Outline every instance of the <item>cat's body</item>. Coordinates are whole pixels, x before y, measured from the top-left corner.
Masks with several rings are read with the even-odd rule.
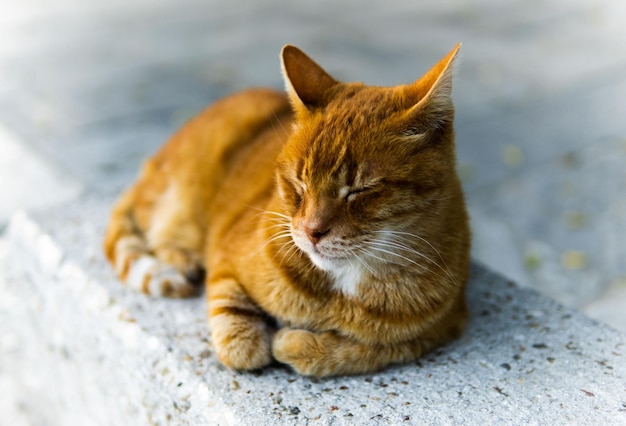
[[[283,51],[283,64],[289,96],[269,90],[248,90],[221,100],[186,125],[145,166],[138,181],[115,206],[104,247],[119,276],[130,286],[145,293],[181,297],[194,295],[201,272],[205,268],[209,319],[215,353],[226,366],[239,369],[254,369],[269,364],[273,357],[302,373],[319,376],[368,372],[392,363],[409,361],[460,334],[467,318],[464,293],[469,261],[469,229],[461,188],[456,173],[450,67],[458,47],[414,85],[383,88],[337,82],[299,50],[288,46]],[[268,323],[269,316],[280,324],[277,333]]]

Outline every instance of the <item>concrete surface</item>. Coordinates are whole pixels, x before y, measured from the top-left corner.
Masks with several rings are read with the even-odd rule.
[[[318,380],[301,377],[278,365],[253,373],[237,373],[221,367],[213,354],[205,318],[203,299],[180,301],[147,298],[124,290],[104,263],[98,245],[110,201],[108,197],[88,197],[41,215],[15,215],[8,229],[8,255],[2,261],[10,272],[0,288],[0,316],[3,320],[1,379],[10,370],[14,379],[9,396],[25,424],[94,424],[98,425],[185,424],[257,425],[262,424],[434,424],[438,425],[479,424],[550,424],[605,425],[626,423],[626,336],[532,291],[524,289],[474,263],[468,295],[472,313],[468,329],[461,339],[409,365],[392,367],[379,374]]]
[[[0,181],[0,231],[2,226],[17,209],[39,210],[64,203],[75,198],[81,193],[83,186],[78,180],[73,178],[57,166],[44,159],[0,125],[0,173],[3,178]]]

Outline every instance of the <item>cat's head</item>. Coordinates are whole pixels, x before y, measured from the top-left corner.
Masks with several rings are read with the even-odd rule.
[[[437,221],[438,207],[450,194],[451,186],[458,185],[455,169],[453,122],[454,110],[451,96],[452,68],[459,49],[459,45],[422,77],[412,84],[393,87],[374,87],[337,81],[300,50],[288,45],[282,50],[282,61],[287,90],[296,114],[293,131],[278,159],[278,188],[287,214],[291,220],[291,235],[296,245],[307,254],[316,266],[330,272],[344,271],[350,265],[367,270],[382,262],[404,264],[413,257],[413,238],[420,238],[419,229]]]

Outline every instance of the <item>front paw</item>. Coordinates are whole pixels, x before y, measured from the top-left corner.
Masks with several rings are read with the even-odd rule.
[[[323,376],[329,374],[325,371],[328,366],[323,364],[326,357],[325,348],[319,338],[320,336],[305,330],[283,328],[277,332],[273,339],[272,350],[275,359],[282,363],[289,365],[300,374],[310,376]]]
[[[261,368],[267,365],[272,361],[271,350],[271,331],[263,322],[251,321],[244,317],[221,315],[210,318],[209,322],[212,330],[212,340],[218,357],[225,366],[237,370],[253,370]]]

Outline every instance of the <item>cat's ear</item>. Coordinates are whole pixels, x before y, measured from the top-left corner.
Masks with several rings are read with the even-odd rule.
[[[431,127],[439,127],[443,124],[452,120],[454,115],[454,107],[452,97],[452,83],[455,64],[461,45],[459,42],[453,49],[425,74],[415,82],[407,87],[407,93],[413,104],[409,111],[409,115],[414,118]]]
[[[283,47],[281,54],[282,69],[287,91],[293,105],[298,110],[304,109],[310,111],[316,108],[323,107],[329,102],[332,90],[339,82],[329,75],[326,71],[303,52],[295,46],[287,45]]]

